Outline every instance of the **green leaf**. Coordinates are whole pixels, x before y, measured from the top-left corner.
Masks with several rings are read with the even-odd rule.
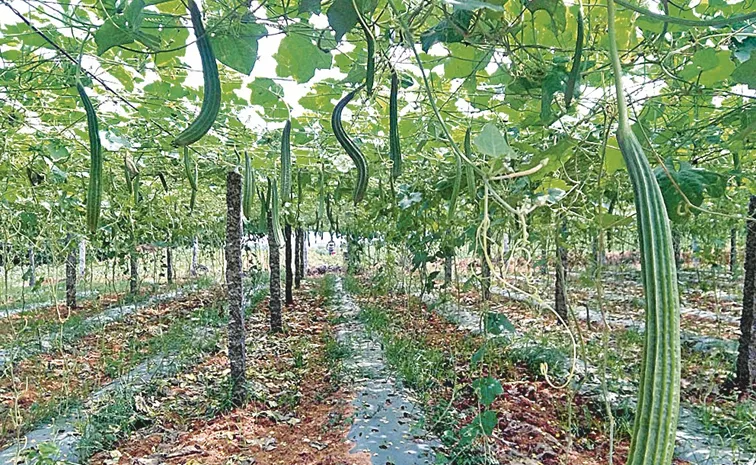
[[[530,162],[517,169],[526,170],[541,164],[545,166],[528,177],[532,180],[538,180],[560,168],[573,156],[576,147],[578,143],[576,139],[569,137],[564,137],[557,142],[552,146],[542,151],[531,158]]]
[[[726,187],[726,181],[724,177],[716,173],[699,168],[695,168],[687,162],[681,162],[678,170],[673,160],[667,159],[663,165],[656,168],[654,173],[662,193],[670,220],[680,222],[690,217],[690,208],[685,199],[695,206],[700,206],[704,200],[704,193],[712,197],[720,197],[724,195]]]
[[[495,427],[497,423],[497,414],[495,411],[487,410],[478,415],[473,421],[473,423],[477,423],[484,435],[489,436],[492,434]]]
[[[321,14],[321,0],[300,0],[299,2],[298,13],[300,14],[308,12],[316,14]]]
[[[564,32],[566,25],[566,9],[563,0],[533,0],[527,2],[527,9],[534,14],[540,10],[546,11],[551,17],[553,23],[559,32]]]
[[[485,355],[487,351],[487,346],[488,345],[484,344],[472,355],[471,360],[471,364],[473,367],[479,363],[483,358]]]
[[[632,217],[628,217],[622,216],[606,213],[600,213],[596,219],[597,224],[602,228],[609,229],[632,224],[634,220]]]
[[[450,53],[444,65],[444,77],[449,79],[474,77],[476,72],[486,67],[489,62],[492,55],[492,51],[481,51],[474,47],[457,44],[448,45]]]
[[[717,50],[713,48],[706,48],[696,52],[693,56],[691,63],[685,66],[680,73],[681,78],[691,81],[697,81],[704,86],[712,86],[725,83],[735,69],[735,65],[730,58],[730,52]]]
[[[554,66],[547,76],[543,79],[542,88],[541,113],[540,112],[541,122],[550,123],[552,119],[552,113],[551,106],[555,93],[563,91],[568,77],[563,65],[558,66]]]
[[[334,0],[328,10],[327,15],[329,23],[335,33],[335,38],[337,42],[341,41],[344,35],[357,25],[358,19],[356,12],[354,8],[353,0]],[[357,5],[363,15],[367,15],[374,10],[377,4],[377,0],[356,0]]]
[[[108,20],[99,27],[95,33],[94,37],[97,48],[97,54],[101,55],[111,48],[122,45],[132,44],[135,40],[134,33],[127,28],[124,23],[124,19],[120,16]]]
[[[492,377],[490,376],[473,381],[472,386],[475,390],[479,398],[481,403],[487,407],[491,405],[497,397],[503,393],[503,389],[499,381]]]
[[[330,68],[332,60],[332,55],[323,52],[313,44],[309,37],[296,33],[292,34],[288,34],[281,42],[278,51],[274,56],[277,61],[276,73],[281,77],[291,76],[299,83],[303,83],[309,81],[315,74],[316,69],[326,69]]]
[[[474,417],[470,424],[469,424],[460,430],[460,439],[459,446],[468,445],[478,437],[482,435],[489,436],[491,435],[498,421],[496,411],[487,410]]]
[[[487,333],[493,335],[500,335],[506,332],[514,333],[516,329],[507,317],[503,313],[487,312],[484,318],[484,328]]]
[[[504,137],[496,126],[492,123],[486,123],[481,132],[474,140],[474,142],[479,151],[484,154],[493,157],[498,157],[503,156],[508,157],[514,155],[514,152],[509,145]]]
[[[612,174],[617,171],[625,168],[625,163],[621,152],[619,149],[616,137],[611,137],[607,142],[604,158],[604,168],[608,174]]]
[[[132,0],[125,8],[123,14],[111,17],[99,27],[94,36],[98,55],[101,55],[111,48],[117,46],[130,44],[137,40],[137,33],[140,28],[144,18],[144,9],[145,5],[144,0]],[[145,34],[140,34],[139,38],[144,39],[148,46],[153,47],[155,43],[150,37]]]
[[[423,51],[427,52],[435,43],[445,43],[445,44],[462,42],[464,38],[463,32],[466,32],[469,28],[473,14],[471,11],[460,9],[455,9],[450,18],[442,20],[434,27],[422,33],[420,37]]]
[[[232,30],[217,31],[209,38],[217,59],[225,65],[243,74],[248,75],[251,73],[256,62],[258,51],[258,39],[264,36],[267,32],[265,27],[260,24],[248,22],[242,22],[239,27]]]
[[[731,76],[734,81],[738,83],[745,84],[751,89],[756,89],[756,54],[752,54],[750,58],[746,61],[737,66],[737,68],[733,71]]]
[[[277,83],[271,79],[258,77],[248,85],[252,92],[250,98],[250,104],[265,106],[271,103],[278,102],[283,96],[283,88]]]

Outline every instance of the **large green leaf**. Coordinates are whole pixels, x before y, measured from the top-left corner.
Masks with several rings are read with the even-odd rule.
[[[132,0],[124,9],[122,14],[116,16],[112,16],[99,27],[94,36],[98,55],[101,55],[111,48],[122,45],[126,45],[138,41],[153,49],[159,48],[160,44],[159,39],[140,30],[145,16],[144,10],[145,6],[144,0]]]
[[[258,54],[258,39],[262,37],[267,33],[266,29],[263,25],[252,22],[242,22],[235,28],[223,30],[219,30],[210,36],[210,40],[214,52],[218,61],[231,68],[241,73],[248,75],[251,73],[256,62]]]
[[[487,410],[480,413],[466,426],[460,430],[460,445],[469,444],[479,436],[490,436],[493,432],[498,420],[496,411]]]
[[[737,67],[733,72],[731,76],[735,82],[745,84],[752,89],[756,89],[756,53],[752,53],[751,57],[746,61],[737,66]]]
[[[449,19],[443,19],[435,26],[421,34],[420,37],[423,51],[427,52],[435,43],[456,43],[461,42],[464,38],[464,34],[469,28],[473,14],[471,11],[463,9],[455,9]]]
[[[505,138],[494,123],[486,123],[481,132],[474,140],[474,144],[481,153],[493,157],[509,157],[514,155],[514,152],[507,142]]]
[[[512,333],[516,331],[515,328],[509,319],[504,314],[495,312],[489,312],[485,314],[484,323],[484,327],[487,333],[493,335],[500,335],[506,332]]]
[[[561,0],[531,0],[533,1],[528,1],[526,6],[528,10],[534,14],[540,10],[546,11],[550,15],[554,25],[560,33],[564,31],[566,26],[566,8],[564,2]]]
[[[655,175],[665,201],[666,209],[671,220],[677,222],[685,221],[691,214],[690,207],[685,199],[694,206],[698,207],[704,202],[704,193],[712,197],[720,197],[725,194],[726,182],[724,177],[716,173],[695,167],[686,162],[681,162],[678,169],[672,159],[667,159],[664,164],[655,169]]]
[[[491,405],[497,397],[503,393],[503,389],[500,382],[495,378],[489,376],[473,381],[472,386],[475,390],[482,404],[487,407]]]
[[[321,0],[299,0],[298,13],[304,13],[308,12],[316,14],[321,14]]]
[[[702,85],[707,86],[714,86],[718,84],[724,84],[735,69],[735,65],[731,60],[729,51],[717,50],[713,48],[705,48],[698,51],[693,55],[691,63],[684,67],[679,76],[690,81],[696,81]]]
[[[274,56],[277,61],[276,71],[279,76],[284,77],[288,76],[292,77],[299,83],[303,83],[309,81],[314,76],[316,69],[327,69],[331,66],[332,60],[332,56],[322,51],[314,45],[311,39],[307,36],[295,31],[287,35],[281,42],[278,51]]]
[[[340,42],[344,35],[357,25],[358,19],[354,6],[353,1],[355,2],[363,15],[367,15],[374,10],[377,4],[376,0],[334,0],[328,10],[327,15],[329,23],[335,33],[336,42]]]

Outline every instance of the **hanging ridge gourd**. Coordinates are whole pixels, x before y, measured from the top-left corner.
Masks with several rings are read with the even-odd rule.
[[[367,61],[365,86],[368,97],[372,96],[374,83],[375,69],[375,40],[368,24],[358,6],[356,0],[352,0],[352,2],[357,18],[359,24],[365,35],[367,50]]]
[[[199,140],[209,131],[216,119],[220,108],[221,98],[221,87],[216,59],[202,22],[201,13],[194,0],[188,0],[188,7],[202,64],[204,88],[204,95],[200,111],[196,119],[182,132],[176,138],[171,144],[176,147],[186,147]]]
[[[646,305],[646,327],[638,401],[627,465],[668,465],[672,463],[679,412],[681,365],[680,342],[680,309],[673,241],[665,204],[661,191],[641,146],[631,129],[621,76],[621,65],[616,41],[614,0],[607,0],[608,23],[610,54],[617,97],[618,119],[617,141],[624,159],[633,189],[640,241],[641,269]]]
[[[251,158],[248,153],[245,153],[245,162],[243,184],[243,192],[242,207],[244,216],[248,222],[253,218],[254,196],[255,191],[254,174],[252,167]]]
[[[193,211],[196,201],[197,190],[198,168],[197,163],[192,158],[188,150],[188,147],[184,147],[183,157],[183,161],[185,172],[190,184],[191,190],[190,207],[190,211]]]
[[[291,188],[292,184],[291,165],[291,150],[290,145],[291,121],[287,120],[282,133],[281,142],[281,201],[285,203],[291,199]]]
[[[275,242],[280,247],[284,242],[283,234],[280,227],[280,202],[276,180],[275,177],[272,181],[270,193],[271,211],[273,230],[273,234]]]
[[[337,103],[332,113],[331,122],[335,137],[340,144],[354,163],[358,172],[358,177],[355,187],[353,199],[355,205],[363,199],[368,185],[368,165],[365,157],[346,133],[343,128],[342,121],[342,114],[343,110],[361,88],[361,86],[349,93]]]
[[[169,192],[169,188],[164,174],[162,172],[158,172],[157,175],[160,181],[165,192],[167,193]]]
[[[130,156],[126,153],[124,156],[124,166],[125,178],[127,186],[127,189],[130,194],[133,192],[133,184],[136,177],[138,176],[139,172]]]
[[[571,105],[580,75],[584,37],[584,20],[582,10],[582,5],[578,5],[577,22],[577,34],[575,52],[573,59],[572,67],[570,73],[566,86],[564,95],[565,103],[565,107],[569,108]]]
[[[188,179],[192,190],[197,190],[197,184],[198,170],[196,162],[193,159],[187,148],[185,146],[183,154],[183,162],[187,179]]]
[[[389,132],[389,152],[392,163],[391,175],[395,179],[401,175],[402,169],[402,160],[398,124],[398,95],[399,81],[397,71],[392,68],[391,77],[390,97],[389,106],[389,121],[390,125]]]
[[[321,232],[321,227],[322,221],[325,216],[325,176],[323,163],[321,163],[321,167],[319,175],[318,196],[318,207],[316,213],[316,231]]]
[[[472,201],[475,201],[477,197],[477,190],[475,182],[475,175],[473,167],[470,163],[465,165],[466,171],[466,177],[468,192]],[[471,160],[472,153],[471,142],[471,128],[468,127],[465,134],[463,147],[465,156],[469,160]]]
[[[103,162],[101,144],[99,135],[98,120],[93,106],[82,84],[78,81],[76,86],[81,100],[85,108],[90,146],[89,182],[88,186],[86,202],[86,217],[88,230],[92,233],[96,232],[98,225],[101,207],[102,189],[102,172]]]
[[[457,153],[455,153],[455,177],[453,182],[452,191],[449,203],[448,212],[448,220],[451,221],[453,217],[456,210],[456,204],[459,193],[461,188],[462,170],[463,172],[462,160],[461,156]],[[466,139],[469,137],[466,133]]]

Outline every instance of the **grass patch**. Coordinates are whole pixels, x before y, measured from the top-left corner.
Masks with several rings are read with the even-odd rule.
[[[725,444],[738,440],[752,452],[756,453],[756,399],[747,399],[739,402],[735,401],[728,406],[714,406],[710,404],[702,404],[695,409],[699,418],[704,425],[708,433],[717,436]]]

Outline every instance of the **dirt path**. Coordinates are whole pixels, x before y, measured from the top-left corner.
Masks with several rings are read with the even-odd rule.
[[[337,339],[351,348],[351,357],[347,365],[356,375],[354,390],[357,394],[353,404],[355,411],[354,422],[347,438],[355,444],[353,451],[370,453],[373,465],[429,465],[435,463],[433,448],[439,446],[439,442],[428,438],[425,432],[416,428],[421,412],[408,398],[407,394],[391,375],[387,367],[380,342],[369,337],[358,317],[360,309],[344,289],[339,278],[336,283],[336,295],[340,296],[339,313],[347,321],[340,326],[337,335]]]

